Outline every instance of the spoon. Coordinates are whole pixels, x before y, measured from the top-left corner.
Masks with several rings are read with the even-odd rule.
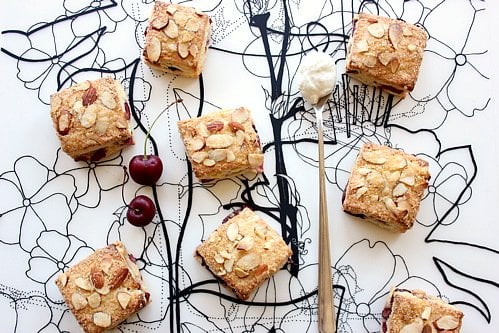
[[[320,98],[317,103],[312,104],[315,113],[318,130],[319,177],[319,192],[320,194],[319,203],[319,271],[318,284],[319,332],[324,333],[334,333],[336,330],[336,321],[335,317],[333,292],[331,282],[331,259],[329,241],[329,227],[328,220],[327,197],[325,182],[324,148],[323,127],[323,114],[324,106],[331,96],[331,92]]]

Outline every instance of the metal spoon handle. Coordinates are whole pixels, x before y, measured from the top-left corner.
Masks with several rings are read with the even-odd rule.
[[[318,144],[319,166],[319,189],[320,193],[319,204],[319,277],[318,282],[319,332],[324,333],[334,333],[336,330],[336,323],[335,316],[331,274],[331,260],[329,240],[329,229],[328,218],[327,199],[325,183],[324,143],[323,134],[323,120],[322,115],[324,104],[320,106],[314,107],[316,115],[318,130]]]

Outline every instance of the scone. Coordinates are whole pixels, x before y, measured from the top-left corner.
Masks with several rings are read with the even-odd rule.
[[[235,109],[223,110],[210,113],[197,118],[178,121],[178,129],[184,144],[187,156],[192,164],[193,171],[198,179],[204,182],[216,179],[221,179],[249,171],[256,172],[263,172],[264,155],[261,149],[260,141],[254,126],[250,111],[243,107]]]
[[[85,259],[58,276],[56,284],[61,292],[66,303],[83,329],[87,333],[98,333],[113,328],[133,314],[137,312],[150,302],[150,295],[145,289],[140,272],[133,259],[128,253],[121,242],[115,242],[107,247],[97,250]]]
[[[411,228],[416,217],[424,191],[427,187],[430,176],[427,162],[417,157],[389,147],[366,142],[361,149],[356,160],[343,196],[343,208],[345,212],[361,217],[380,226],[395,232],[404,232]]]
[[[115,154],[125,147],[133,144],[133,133],[130,121],[130,109],[126,94],[120,82],[111,78],[100,78],[95,80],[81,82],[51,95],[51,118],[63,151],[77,161],[97,161]]]
[[[346,73],[352,77],[365,84],[379,87],[393,94],[403,96],[414,89],[417,79],[428,36],[424,30],[414,25],[399,20],[363,13],[354,15],[352,33],[347,47],[346,68]]]
[[[206,55],[211,28],[211,21],[208,15],[191,7],[170,3],[160,1],[156,1],[152,12],[149,18],[148,25],[146,29],[145,46],[143,52],[143,60],[150,67],[160,71],[192,78],[198,77],[202,71],[203,66]]]
[[[388,298],[384,309],[382,313],[382,333],[399,333],[403,332],[412,333],[430,333],[434,332],[459,333],[461,328],[463,316],[463,312],[439,298],[429,295],[421,290],[394,289],[390,294]]]
[[[255,213],[247,207],[242,210],[230,215],[222,225],[210,235],[208,239],[197,248],[197,255],[201,257],[203,262],[213,274],[234,291],[238,298],[244,300],[248,299],[254,290],[286,264],[292,252],[280,235]]]

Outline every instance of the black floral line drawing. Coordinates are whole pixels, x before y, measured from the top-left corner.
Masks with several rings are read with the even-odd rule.
[[[462,267],[454,265],[447,254],[431,254],[431,246],[464,247],[472,255],[489,253],[497,257],[499,249],[475,242],[443,238],[439,230],[460,226],[459,212],[470,200],[479,166],[472,146],[447,147],[440,129],[450,116],[472,119],[477,112],[487,112],[491,97],[478,93],[474,100],[460,97],[462,74],[471,75],[476,83],[489,80],[479,62],[488,52],[472,43],[474,28],[485,10],[483,1],[464,0],[460,2],[465,23],[459,33],[450,36],[435,23],[436,17],[452,9],[452,0],[443,0],[436,4],[426,0],[403,1],[325,1],[304,20],[300,14],[303,1],[248,1],[185,2],[205,10],[213,19],[212,53],[228,56],[261,85],[261,107],[267,112],[272,136],[264,145],[265,156],[273,162],[262,175],[251,177],[241,176],[207,185],[200,185],[193,176],[190,164],[172,143],[167,147],[152,135],[149,149],[156,154],[174,153],[176,164],[182,166],[182,175],[174,182],[166,181],[151,188],[135,188],[128,181],[126,151],[109,160],[89,163],[68,161],[59,148],[54,150],[51,162],[36,153],[19,156],[6,171],[0,169],[0,192],[6,199],[0,205],[0,246],[19,256],[18,278],[23,280],[33,291],[16,289],[9,281],[0,281],[0,304],[7,304],[7,325],[2,331],[66,332],[75,330],[75,323],[53,283],[56,276],[96,248],[117,239],[127,240],[136,256],[142,273],[153,288],[154,305],[123,323],[118,330],[148,332],[166,328],[172,332],[191,331],[246,331],[291,332],[300,327],[301,331],[315,332],[317,299],[314,282],[308,280],[316,266],[313,212],[297,167],[315,173],[318,164],[309,150],[317,141],[313,113],[304,103],[293,84],[297,66],[305,53],[313,49],[320,49],[332,55],[341,67],[354,13],[365,11],[403,19],[422,26],[430,34],[426,56],[432,64],[441,64],[442,71],[430,86],[415,91],[404,100],[360,84],[342,75],[329,103],[326,117],[327,179],[336,194],[342,192],[348,177],[352,159],[362,142],[371,141],[409,150],[429,161],[433,172],[430,187],[424,199],[427,213],[417,221],[430,255],[427,259],[439,273],[443,283],[436,283],[384,238],[360,236],[342,249],[333,264],[337,311],[338,332],[379,331],[382,305],[390,287],[417,285],[444,297],[451,292],[450,302],[477,313],[488,324],[492,319],[491,305],[477,287],[499,288],[499,282],[470,274]],[[2,58],[17,61],[17,78],[27,90],[36,92],[39,105],[46,107],[50,93],[89,76],[111,75],[121,80],[127,89],[137,134],[144,135],[155,112],[150,106],[159,80],[168,81],[165,104],[178,97],[184,100],[168,118],[168,129],[171,133],[177,119],[198,116],[224,104],[208,94],[205,87],[212,78],[201,76],[195,88],[186,89],[173,78],[162,77],[144,67],[140,60],[143,32],[152,2],[90,1],[87,5],[66,0],[60,8],[65,12],[48,23],[36,23],[26,30],[4,30],[2,36],[26,46],[19,48],[2,47]],[[283,237],[293,250],[292,264],[259,288],[253,298],[244,302],[238,300],[209,275],[202,273],[192,258],[192,245],[205,239],[214,225],[232,210],[248,205],[279,227]],[[125,220],[126,201],[141,192],[150,192],[158,209],[158,215],[149,227],[131,230]],[[130,26],[135,33],[136,51],[116,58],[109,40]],[[368,281],[372,267],[358,258],[373,254],[383,265],[375,282]],[[80,222],[93,213],[109,215],[104,226],[90,220],[87,231]],[[234,41],[233,34],[239,29],[245,32],[245,40]],[[98,228],[105,237],[97,242],[91,228]],[[28,320],[29,314],[43,308],[37,321]],[[208,207],[197,206],[200,197],[213,204]],[[110,196],[119,199],[111,201],[112,215],[106,208]],[[425,144],[415,146],[407,138]],[[72,38],[61,38],[61,30]],[[54,218],[51,207],[60,211]],[[53,43],[40,43],[48,37]],[[427,116],[430,109],[436,116]]]

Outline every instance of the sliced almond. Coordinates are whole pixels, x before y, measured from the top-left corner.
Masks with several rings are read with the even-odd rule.
[[[364,176],[369,174],[371,171],[371,169],[362,167],[357,169],[357,173],[359,173],[359,174]]]
[[[363,57],[362,61],[365,66],[370,68],[375,67],[377,62],[377,58],[375,55],[371,54],[367,54]]]
[[[381,38],[384,36],[385,32],[384,26],[379,23],[373,23],[367,27],[368,32],[374,37],[377,38]]]
[[[211,133],[209,132],[205,123],[200,123],[196,126],[196,130],[199,135],[205,138],[209,136]]]
[[[88,128],[92,127],[95,123],[97,118],[97,107],[94,105],[89,105],[85,110],[82,115],[80,119],[80,122],[83,127]]]
[[[396,73],[398,70],[400,66],[400,61],[395,56],[390,62],[388,67],[389,67],[392,73]]]
[[[200,25],[200,21],[194,18],[190,18],[186,23],[184,28],[189,31],[193,32],[197,32],[199,29]]]
[[[256,169],[260,171],[262,168],[264,160],[264,155],[262,154],[248,154],[248,161],[251,166]]]
[[[167,25],[169,22],[169,16],[167,15],[160,15],[156,17],[151,21],[151,26],[155,29],[160,30],[167,26]]]
[[[226,260],[223,264],[225,271],[228,273],[232,272],[234,264],[234,259],[230,259]]]
[[[364,186],[362,187],[361,187],[356,190],[355,197],[357,199],[361,198],[368,190],[368,188]]]
[[[246,138],[244,131],[240,130],[239,129],[236,133],[236,142],[237,146],[241,146],[244,142]]]
[[[107,115],[105,116],[99,116],[95,124],[95,130],[100,134],[104,134],[106,133],[108,129],[110,124],[110,120]],[[127,127],[129,126],[125,126],[125,128]]]
[[[227,227],[226,231],[226,235],[229,240],[230,241],[234,241],[236,240],[239,233],[239,227],[237,223],[232,223]]]
[[[126,309],[131,299],[131,295],[129,293],[125,292],[118,292],[116,297],[117,297],[118,302],[122,308],[122,309]]]
[[[413,52],[417,50],[417,46],[413,44],[409,44],[408,43],[407,48],[410,52]]]
[[[83,112],[85,109],[85,108],[82,103],[82,101],[78,100],[77,102],[76,100],[72,107],[73,111],[74,109],[75,114],[79,116],[80,117]]]
[[[80,91],[87,90],[90,86],[90,82],[88,81],[84,81],[82,82],[77,84],[72,87],[75,91]]]
[[[252,249],[254,245],[254,241],[253,237],[249,236],[245,236],[238,242],[237,247],[238,250],[243,250],[248,251]]]
[[[71,302],[75,310],[80,310],[86,307],[88,303],[86,298],[84,296],[79,293],[73,293],[71,296]]]
[[[226,259],[230,259],[232,258],[232,254],[225,250],[221,250],[219,253],[222,258]]]
[[[225,160],[227,157],[227,149],[215,149],[209,152],[209,158],[215,161],[215,162],[219,162]]]
[[[96,289],[100,289],[101,288],[104,286],[104,278],[103,271],[95,266],[92,266],[90,274],[90,279],[93,285]]]
[[[398,180],[401,182],[407,185],[412,186],[415,184],[415,177],[413,176],[405,176],[407,177],[402,177]]]
[[[115,289],[121,285],[127,277],[129,273],[129,269],[126,267],[121,267],[123,268],[119,269],[110,281],[109,283],[109,287],[111,290]]]
[[[186,24],[189,17],[184,11],[180,11],[178,10],[173,14],[173,18],[176,23],[181,27],[184,27]]]
[[[234,270],[235,275],[240,278],[244,278],[250,275],[249,274],[247,271],[246,271],[238,267],[237,266]]]
[[[250,252],[239,259],[236,263],[236,267],[237,267],[245,271],[250,271],[260,265],[262,261],[262,257],[260,253]]]
[[[95,325],[100,327],[105,328],[109,327],[111,324],[111,317],[108,313],[102,312],[95,312],[93,316],[93,321]]]
[[[391,212],[396,215],[397,215],[400,213],[393,199],[385,197],[383,200],[384,203],[386,208]]]
[[[211,148],[226,148],[232,145],[234,141],[233,137],[231,135],[225,134],[213,134],[206,138],[206,146],[210,147]]]
[[[168,5],[167,9],[166,9],[168,13],[172,15],[177,11],[177,7],[176,4],[168,4]]]
[[[61,285],[62,287],[66,286],[68,279],[68,278],[67,274],[63,273],[62,273],[58,275],[57,279]]]
[[[193,40],[195,36],[195,35],[193,32],[189,31],[184,31],[180,32],[178,40],[179,43],[187,43]]]
[[[263,247],[265,250],[269,250],[272,246],[272,242],[270,241],[266,241],[263,246]]]
[[[206,124],[206,129],[210,132],[217,132],[223,129],[224,127],[224,122],[217,120],[210,122]]]
[[[96,289],[97,292],[102,295],[106,295],[110,293],[110,289],[109,286],[105,285],[105,286],[99,289]]]
[[[103,91],[99,97],[100,100],[104,106],[112,110],[116,107],[116,102],[114,96],[110,92],[106,91]]]
[[[180,56],[180,57],[184,59],[188,57],[189,55],[189,48],[190,44],[188,43],[179,43],[178,46],[178,53]]]
[[[389,25],[388,32],[388,36],[390,41],[395,49],[397,49],[403,37],[403,31],[401,25],[398,23],[393,23]]]
[[[175,22],[171,21],[170,21],[168,25],[163,30],[166,36],[172,39],[176,39],[177,38],[179,34],[179,30],[177,25]]]
[[[152,63],[156,62],[159,60],[161,53],[161,41],[157,38],[153,36],[153,37],[150,38],[149,42],[146,47],[147,57]]]
[[[262,239],[265,239],[266,237],[267,231],[268,233],[268,228],[264,226],[259,225],[254,227],[254,232],[257,236],[258,237]]]
[[[379,165],[384,164],[387,160],[386,158],[380,155],[381,154],[375,151],[365,151],[363,152],[362,153],[362,158],[366,161],[373,164]]]
[[[382,65],[387,66],[390,61],[392,61],[393,58],[394,60],[394,54],[391,52],[385,52],[378,54],[378,58]]]
[[[236,158],[235,154],[230,150],[227,150],[227,156],[226,161],[229,162],[233,162]]]
[[[429,319],[431,315],[432,309],[431,307],[427,306],[427,308],[426,306],[421,314],[421,318],[424,320],[428,320]]]
[[[202,164],[208,167],[211,167],[215,165],[216,163],[217,162],[212,159],[206,158],[208,159],[203,160]]]
[[[205,145],[205,141],[203,137],[199,136],[196,136],[187,141],[188,146],[188,150],[189,149],[193,151],[198,151],[202,149]]]
[[[188,49],[190,54],[195,58],[196,58],[199,53],[199,49],[197,45],[195,44],[191,44]]]
[[[369,51],[369,46],[367,41],[363,39],[356,43],[356,50],[361,53]]]
[[[99,306],[101,302],[101,296],[99,295],[100,294],[95,292],[93,293],[87,297],[88,304],[91,308],[95,309],[95,308],[99,307]]]
[[[392,194],[394,197],[398,197],[404,195],[407,191],[407,190],[406,186],[402,183],[398,183],[395,187],[392,192]]]
[[[407,166],[407,162],[405,158],[401,156],[395,156],[389,160],[386,165],[389,170],[399,170],[404,168]]]
[[[215,254],[214,258],[215,262],[220,264],[224,263],[225,259],[220,253],[216,253],[218,254]]]
[[[450,315],[447,315],[442,317],[435,321],[435,326],[440,330],[452,330],[456,329],[459,325],[460,323],[459,319],[455,317]]]
[[[225,269],[221,269],[215,274],[218,276],[223,276],[227,274],[226,270]]]
[[[77,277],[74,282],[76,286],[80,288],[81,289],[88,291],[92,291],[94,288],[92,284],[89,279],[81,277]]]
[[[197,163],[202,163],[207,157],[208,159],[209,154],[207,152],[201,151],[196,151],[198,152],[194,152],[191,156],[192,160]]]
[[[231,119],[232,121],[237,122],[242,124],[248,120],[250,115],[248,110],[244,108],[238,108],[232,112]]]
[[[95,88],[91,86],[84,92],[84,93],[82,97],[82,103],[85,107],[90,105],[94,103],[97,99],[97,92]]]

